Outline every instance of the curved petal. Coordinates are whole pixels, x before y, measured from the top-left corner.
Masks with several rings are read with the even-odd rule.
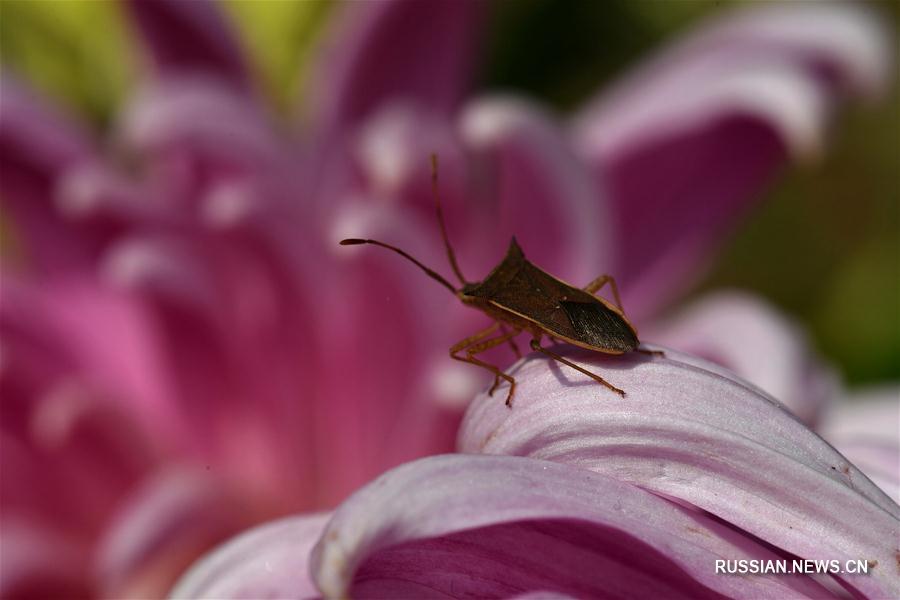
[[[873,5],[837,2],[818,6],[793,3],[773,4],[766,7],[738,10],[711,23],[683,46],[683,52],[705,52],[710,50],[740,52],[756,52],[785,57],[802,65],[826,83],[844,93],[872,97],[880,96],[889,90],[894,61],[893,34],[884,15]]]
[[[157,69],[164,75],[181,74],[189,71],[215,75],[243,87],[249,87],[247,68],[235,36],[215,3],[210,0],[196,0],[188,2],[177,0],[125,0],[124,5],[138,30]]]
[[[565,356],[627,392],[624,399],[562,365],[550,364],[542,357],[529,357],[512,370],[519,383],[512,410],[484,393],[471,405],[459,433],[460,451],[528,456],[573,465],[600,472],[699,507],[781,549],[804,558],[877,560],[869,576],[846,578],[850,585],[874,597],[898,593],[900,580],[895,570],[893,541],[900,532],[900,507],[875,486],[863,473],[770,397],[719,366],[666,349],[666,357],[648,358],[633,354],[615,358],[569,349]]]
[[[3,559],[0,563],[0,598],[81,598],[90,597],[94,591],[85,572],[85,551],[82,547],[61,535],[59,530],[49,530],[34,523],[14,520],[6,516],[2,521],[3,547]]]
[[[760,74],[723,68],[732,74],[687,78],[672,85],[691,97],[679,102],[673,91],[649,90],[643,93],[645,107],[638,101],[625,104],[620,110],[632,114],[643,109],[638,119],[614,115],[615,109],[605,112],[605,120],[594,120],[591,126],[576,124],[575,129],[583,138],[575,143],[588,163],[593,165],[596,178],[607,185],[622,245],[616,272],[621,280],[625,302],[631,316],[644,316],[682,292],[705,268],[712,250],[786,161],[786,149],[778,131],[772,127],[770,118],[753,106],[751,111],[739,104],[744,93],[753,100],[779,94],[771,103],[797,117],[803,124],[797,128],[810,133],[819,131],[825,114],[817,91],[802,80],[792,81],[792,73],[770,69]],[[587,135],[602,141],[601,148],[588,148]],[[635,123],[635,130],[619,134],[629,122]]]
[[[322,383],[318,432],[343,431],[342,436],[323,435],[320,442],[332,462],[322,477],[334,491],[328,496],[336,502],[389,466],[399,464],[422,455],[453,450],[453,434],[462,410],[455,398],[443,398],[432,374],[449,360],[445,350],[454,342],[451,316],[458,307],[457,298],[405,260],[378,247],[339,247],[336,241],[344,237],[369,237],[395,244],[431,267],[443,264],[442,246],[434,243],[435,236],[401,211],[359,203],[346,204],[332,227],[332,272],[317,298],[322,356],[340,356],[340,360],[324,360],[318,375]],[[346,376],[350,367],[354,377]]]
[[[363,488],[338,508],[312,554],[311,575],[326,597],[382,597],[410,591],[410,585],[432,597],[493,597],[548,590],[583,597],[749,597],[759,598],[813,594],[819,587],[802,578],[736,578],[716,576],[712,567],[717,558],[774,556],[760,545],[704,515],[617,480],[578,468],[533,459],[463,455],[444,455],[422,459],[394,469]]]
[[[147,479],[128,497],[112,520],[98,551],[95,567],[105,595],[113,597],[161,597],[187,565],[206,550],[247,526],[248,515],[229,493],[207,475],[185,470],[172,470]]]
[[[319,513],[281,519],[253,528],[226,542],[195,563],[168,594],[171,599],[215,598],[226,600],[265,598],[313,598],[319,595],[308,574],[309,554],[330,517],[330,513]]]
[[[3,144],[2,163],[14,160],[22,161],[28,167],[23,170],[49,176],[68,165],[92,154],[92,144],[87,132],[66,117],[7,72],[4,72],[0,81],[0,99],[3,105],[2,117],[0,117],[0,140]]]
[[[110,238],[133,227],[157,226],[174,220],[174,215],[168,214],[160,203],[153,201],[137,183],[99,162],[84,162],[66,170],[59,180],[54,200],[58,211],[79,225],[87,224],[95,230],[101,230],[105,238]]]
[[[4,452],[12,451],[12,456],[3,456],[4,479],[0,485],[4,509],[12,514],[40,514],[43,524],[51,523],[72,534],[92,536],[103,529],[108,512],[114,508],[121,497],[146,475],[158,458],[154,448],[132,414],[123,410],[94,391],[70,383],[55,385],[44,395],[33,398],[26,431],[9,431],[10,437],[3,440]],[[35,481],[34,472],[40,472],[40,482]],[[11,443],[14,436],[21,443]],[[58,491],[63,489],[67,491],[63,496]]]
[[[376,201],[416,212],[426,230],[438,234],[430,176],[429,154],[436,152],[440,160],[438,186],[449,233],[463,271],[471,279],[481,279],[500,261],[513,234],[517,237],[530,259],[555,274],[583,285],[610,267],[615,242],[604,202],[589,174],[572,153],[552,114],[536,104],[512,97],[487,97],[468,103],[454,121],[410,104],[396,103],[374,114],[361,128],[355,153],[367,194]]]
[[[333,44],[323,56],[316,70],[316,81],[308,86],[312,92],[316,126],[328,131],[357,123],[375,109],[392,100],[411,101],[449,113],[458,104],[470,80],[479,29],[486,7],[474,1],[438,0],[425,3],[414,0],[391,0],[382,2],[358,2],[345,5],[332,35]]]
[[[864,8],[836,3],[796,3],[749,8],[712,22],[588,106],[573,122],[571,130],[577,150],[593,168],[596,177],[609,186],[623,245],[622,262],[618,267],[631,313],[647,314],[693,282],[712,250],[791,156],[803,159],[820,152],[829,110],[845,91],[858,92],[884,86],[890,78],[890,39],[881,25]],[[858,85],[830,85],[835,81],[855,81]]]
[[[439,189],[452,232],[454,211],[451,207],[466,206],[465,180],[466,157],[452,120],[437,111],[409,102],[394,102],[376,111],[360,126],[356,140],[354,156],[362,173],[363,182],[368,193],[381,202],[395,202],[400,199],[406,204],[417,206],[430,221],[434,222],[434,202],[432,194],[430,154],[439,156]]]
[[[469,262],[480,260],[483,275],[501,259],[512,235],[516,236],[530,260],[551,272],[578,285],[585,285],[612,265],[612,250],[616,246],[603,197],[586,170],[572,153],[553,118],[537,105],[509,97],[496,97],[477,100],[466,107],[459,117],[460,136],[470,153],[480,181],[477,211],[480,239],[492,242],[489,248],[480,248]]]
[[[717,363],[756,385],[781,402],[811,428],[815,428],[822,413],[837,396],[839,387],[836,375],[832,369],[817,359],[804,333],[799,326],[762,299],[748,294],[734,291],[716,293],[702,297],[669,319],[642,330],[644,338]]]
[[[126,412],[137,411],[143,418],[160,426],[157,431],[173,434],[178,425],[170,413],[171,389],[154,324],[142,303],[132,296],[108,289],[89,278],[74,278],[46,280],[39,285],[24,284],[7,275],[4,280],[0,297],[0,330],[11,345],[11,357],[15,359],[17,349],[24,348],[26,364],[17,364],[16,376],[31,376],[29,393],[37,398],[47,391],[46,386],[74,377],[80,377],[86,386],[92,386],[114,402],[129,403]]]
[[[513,596],[513,600],[575,600],[576,597],[554,592],[543,590],[540,591],[530,592]]]
[[[900,405],[900,389],[895,384],[854,391],[826,413],[819,429],[820,434],[851,460],[890,496],[900,504]]]
[[[166,78],[140,90],[120,118],[117,135],[126,148],[143,156],[152,166],[169,168],[158,177],[164,185],[166,178],[195,178],[203,176],[204,169],[229,173],[250,167],[273,170],[282,164],[283,150],[258,107],[244,96],[208,77]],[[186,195],[199,196],[192,186]]]
[[[213,464],[263,495],[269,491],[288,506],[305,506],[313,501],[308,492],[314,466],[313,461],[296,462],[296,456],[313,456],[313,401],[297,401],[314,397],[317,386],[315,353],[308,350],[318,346],[312,335],[316,320],[310,316],[306,284],[292,268],[300,263],[286,264],[240,227],[250,228],[252,223],[235,224],[215,234],[201,230],[187,236],[163,235],[130,238],[112,248],[103,273],[109,281],[140,296],[156,318],[168,372],[172,379],[171,411],[191,434],[182,439],[205,462]],[[294,476],[286,482],[282,475],[287,468]]]
[[[88,258],[89,243],[57,213],[54,203],[55,188],[58,181],[68,168],[93,156],[92,143],[87,133],[37,96],[16,79],[5,72],[0,83],[0,180],[2,184],[0,203],[6,217],[10,218],[26,252],[28,261],[34,267],[51,270],[78,265]]]

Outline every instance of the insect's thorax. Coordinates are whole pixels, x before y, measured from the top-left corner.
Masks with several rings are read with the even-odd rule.
[[[543,334],[587,348],[603,352],[617,354],[635,349],[639,344],[635,330],[620,311],[601,299],[557,279],[525,260],[514,240],[505,258],[482,282],[465,284],[458,294],[463,302],[486,313],[491,318],[511,324],[515,328],[530,331],[538,336]]]

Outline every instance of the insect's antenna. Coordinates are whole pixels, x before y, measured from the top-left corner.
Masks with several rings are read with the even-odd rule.
[[[436,154],[431,153],[432,179],[432,189],[436,211],[443,239],[451,266],[455,274],[462,284],[466,286],[467,282],[462,274],[457,262],[454,252],[450,244],[443,216],[438,187],[438,159]]]
[[[418,266],[428,275],[443,285],[456,295],[457,291],[449,282],[440,275],[423,264],[404,251],[396,247],[371,239],[361,239],[352,238],[339,241],[340,245],[353,245],[370,244],[379,246],[394,251]]]

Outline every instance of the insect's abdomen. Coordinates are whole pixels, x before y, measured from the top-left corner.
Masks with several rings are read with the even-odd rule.
[[[561,301],[560,305],[566,313],[579,341],[584,342],[596,348],[622,352],[628,352],[637,348],[639,342],[634,331],[620,315],[599,302],[581,302]]]

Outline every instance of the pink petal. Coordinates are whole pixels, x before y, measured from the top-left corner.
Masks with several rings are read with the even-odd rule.
[[[54,199],[57,211],[66,218],[92,235],[106,242],[134,228],[168,225],[175,221],[175,216],[167,211],[165,206],[151,198],[139,185],[103,164],[95,162],[84,162],[66,170],[58,182]]]
[[[319,594],[308,575],[309,554],[330,517],[329,512],[281,519],[253,528],[226,542],[194,564],[170,592],[169,598],[216,598],[220,599],[291,598],[314,598]]]
[[[234,497],[208,476],[187,470],[172,470],[148,479],[127,498],[119,512],[115,514],[97,555],[96,572],[106,596],[131,597],[160,597],[187,565],[205,551],[247,525],[246,508],[237,504]]]
[[[340,357],[340,360],[323,360],[317,376],[322,385],[317,432],[342,431],[342,436],[317,435],[331,463],[322,476],[334,502],[387,468],[426,454],[453,450],[453,432],[462,410],[446,406],[456,399],[445,400],[435,384],[435,377],[449,360],[446,349],[454,342],[453,314],[459,314],[457,298],[408,262],[378,247],[339,247],[336,242],[343,237],[369,237],[400,246],[423,262],[445,272],[446,258],[431,229],[425,229],[401,211],[349,202],[335,221],[331,238],[333,256],[329,284],[320,288],[315,305],[320,357]]]
[[[374,200],[389,203],[400,201],[419,210],[427,222],[436,227],[431,181],[430,154],[439,156],[439,188],[448,223],[455,239],[465,231],[466,227],[456,226],[457,215],[474,206],[475,201],[467,197],[466,182],[467,159],[454,122],[439,111],[410,102],[395,102],[373,112],[360,127],[352,149],[367,193]]]
[[[887,92],[892,78],[893,56],[893,34],[883,14],[872,5],[840,3],[818,6],[786,3],[769,5],[764,9],[745,9],[726,16],[712,27],[699,31],[697,37],[684,45],[684,52],[708,51],[712,48],[739,52],[749,48],[787,57],[801,64],[841,92],[874,98]]]
[[[34,268],[53,269],[81,264],[91,255],[88,240],[80,239],[76,230],[72,229],[56,212],[53,200],[55,187],[62,174],[73,165],[90,158],[92,154],[91,142],[86,133],[55,108],[49,105],[7,73],[0,82],[0,102],[3,108],[0,117],[0,179],[2,186],[0,201],[4,214],[14,225],[18,240],[23,244],[27,262]]]
[[[900,531],[900,508],[847,460],[771,398],[716,365],[667,349],[665,358],[630,355],[615,359],[584,351],[565,350],[567,357],[627,391],[624,400],[564,366],[533,355],[512,369],[519,383],[512,411],[500,399],[483,394],[473,402],[460,430],[460,451],[529,456],[590,469],[697,506],[783,550],[804,558],[876,560],[879,564],[866,576],[844,578],[850,585],[877,598],[900,590],[900,580],[893,568],[896,549],[892,541]]]
[[[446,455],[422,459],[390,471],[355,494],[336,511],[312,554],[311,576],[326,597],[395,597],[399,593],[438,597],[505,597],[527,592],[548,591],[580,597],[718,597],[716,593],[757,598],[814,594],[818,587],[802,578],[737,578],[714,576],[712,566],[717,557],[773,556],[760,545],[705,516],[627,484],[578,468],[528,458]]]
[[[829,110],[844,90],[865,91],[889,81],[889,40],[882,27],[866,10],[851,5],[796,3],[744,9],[712,23],[649,64],[590,105],[571,125],[577,151],[592,165],[596,177],[608,185],[623,243],[622,264],[617,267],[633,316],[650,312],[690,284],[704,267],[711,251],[792,155],[803,159],[820,152]],[[834,80],[852,82],[848,86],[830,85]]]
[[[393,100],[409,100],[447,112],[458,104],[470,80],[477,38],[485,7],[476,2],[448,0],[421,2],[414,0],[391,0],[391,1],[350,3],[342,7],[336,29],[330,37],[335,41],[318,66],[315,81],[307,87],[316,95],[313,99],[316,126],[327,130],[357,123],[378,107]]]
[[[84,549],[55,531],[30,522],[14,520],[5,515],[1,526],[3,541],[3,559],[0,563],[0,598],[82,598],[91,596],[93,591],[84,571]]]
[[[4,423],[2,464],[4,475],[0,487],[4,510],[17,515],[29,515],[70,534],[89,538],[102,531],[108,511],[112,510],[120,498],[144,475],[157,458],[149,441],[131,416],[88,388],[81,389],[73,383],[56,385],[47,393],[34,399],[23,429],[11,427],[9,422]]]
[[[900,390],[895,384],[854,391],[827,412],[819,429],[820,434],[846,456],[894,500],[900,503],[900,419]]]
[[[517,595],[513,597],[513,600],[575,600],[575,597],[564,594],[548,591],[536,591]]]
[[[151,423],[167,423],[158,430],[172,434],[177,428],[168,411],[171,400],[171,384],[164,369],[158,335],[144,306],[132,296],[104,288],[90,279],[74,278],[46,281],[39,285],[26,285],[6,276],[2,290],[2,304],[0,308],[0,328],[13,344],[13,357],[19,349],[26,352],[16,366],[20,375],[32,373],[28,395],[40,396],[47,391],[44,386],[55,384],[59,378],[78,378],[114,401],[128,404],[128,412],[135,410]]]
[[[74,123],[56,107],[50,105],[7,72],[3,76],[0,88],[3,110],[0,131],[2,135],[4,164],[8,161],[20,161],[31,170],[48,177],[66,166],[91,154],[91,142],[86,131]]]
[[[616,246],[602,197],[585,169],[571,152],[553,117],[537,106],[512,98],[488,98],[473,102],[461,113],[459,123],[462,139],[473,158],[481,185],[476,189],[477,209],[470,220],[477,219],[478,239],[492,242],[486,249],[483,242],[467,263],[481,259],[475,279],[481,279],[502,258],[511,237],[515,235],[529,259],[549,271],[582,287],[612,265],[612,249]]]
[[[547,591],[537,591],[535,592],[530,592],[514,596],[514,600],[575,600],[574,596]]]
[[[615,242],[603,201],[587,170],[581,167],[561,134],[554,116],[538,105],[510,97],[483,98],[467,105],[455,121],[408,104],[394,104],[375,113],[361,129],[355,149],[367,196],[381,204],[402,204],[404,209],[414,210],[423,228],[441,244],[434,211],[429,154],[439,155],[439,190],[450,236],[464,274],[471,280],[482,279],[504,255],[511,237],[515,234],[531,260],[562,277],[584,285],[610,265]]]
[[[756,385],[781,402],[811,428],[815,428],[821,414],[838,395],[837,376],[831,368],[817,359],[805,334],[798,325],[760,298],[740,292],[719,292],[701,298],[665,321],[642,330],[644,338],[706,359],[723,366]]]
[[[230,316],[225,303],[218,300],[224,296],[212,260],[198,235],[196,239],[183,239],[176,236],[153,236],[126,238],[111,247],[101,269],[104,282],[121,292],[140,297],[155,320],[161,350],[162,368],[170,387],[167,409],[172,424],[178,424],[181,431],[179,438],[207,462],[215,455],[221,416],[241,398],[234,392],[240,388],[228,331]]]
[[[133,20],[158,71],[165,75],[179,75],[189,71],[215,75],[241,87],[249,87],[248,74],[241,50],[231,29],[216,5],[208,0],[196,0],[188,2],[177,0],[128,0],[125,4],[128,14]]]
[[[161,236],[129,239],[112,248],[103,272],[110,282],[142,297],[156,318],[173,390],[171,407],[179,423],[193,434],[182,437],[199,459],[225,469],[225,475],[250,484],[261,494],[271,493],[293,507],[315,501],[308,493],[313,461],[296,462],[296,456],[312,456],[312,427],[312,402],[298,402],[298,398],[310,398],[315,392],[314,361],[304,355],[304,348],[316,346],[311,334],[312,324],[302,293],[269,258],[249,248],[247,239],[213,237],[197,230],[195,236]],[[296,474],[288,483],[282,479],[286,468]]]
[[[157,82],[139,92],[120,118],[118,136],[121,143],[130,150],[144,155],[161,190],[160,196],[171,201],[170,195],[177,194],[174,200],[200,197],[206,188],[193,186],[205,186],[209,178],[238,175],[252,169],[268,172],[282,165],[284,149],[273,135],[259,107],[246,97],[218,81],[207,77],[180,77]]]

